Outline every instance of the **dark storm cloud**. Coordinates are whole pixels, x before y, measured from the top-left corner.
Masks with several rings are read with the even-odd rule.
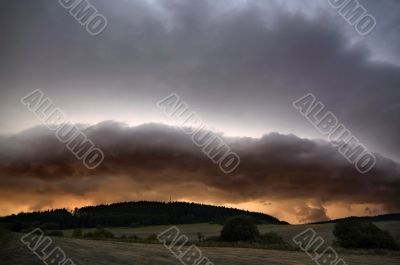
[[[302,222],[326,220],[332,203],[363,204],[362,211],[369,213],[399,211],[400,155],[400,88],[399,26],[400,10],[398,1],[361,1],[377,21],[376,29],[367,37],[360,38],[326,1],[245,1],[223,0],[219,1],[149,0],[91,0],[92,4],[107,17],[108,26],[100,36],[93,37],[54,0],[2,0],[0,4],[0,134],[11,134],[0,138],[0,197],[9,204],[0,205],[0,212],[14,212],[17,206],[29,202],[31,209],[54,206],[55,198],[80,198],[103,202],[133,199],[157,199],[170,194],[180,198],[236,203],[256,201],[272,201],[272,208],[280,202],[299,201],[292,213]],[[225,139],[243,161],[233,175],[224,175],[179,129],[155,124],[137,127],[130,127],[111,122],[90,126],[101,120],[125,120],[134,124],[164,121],[155,103],[172,92],[178,93],[207,124],[229,135],[259,135],[276,131],[259,139],[249,138]],[[36,128],[17,134],[39,122],[20,103],[20,98],[35,89],[42,89],[73,123],[83,123],[89,138],[103,149],[107,158],[99,168],[89,171],[46,129]],[[370,173],[361,175],[325,141],[300,139],[296,135],[309,138],[321,137],[311,125],[292,108],[291,102],[310,92],[314,93],[370,151],[377,151],[377,165]]]
[[[211,125],[231,134],[262,134],[272,130],[310,137],[319,137],[315,130],[292,110],[290,102],[309,92],[313,92],[368,148],[400,160],[400,122],[398,118],[400,114],[400,70],[398,66],[372,60],[384,60],[388,55],[380,57],[382,50],[397,54],[398,26],[399,10],[395,1],[381,1],[379,6],[372,1],[364,1],[368,11],[377,17],[377,29],[365,38],[353,38],[344,33],[354,30],[324,1],[317,5],[312,0],[301,5],[293,1],[114,1],[97,0],[93,2],[97,9],[108,18],[108,28],[98,37],[91,36],[55,1],[4,0],[0,12],[2,40],[1,45],[1,109],[4,130],[10,132],[12,128],[26,128],[32,118],[14,103],[34,88],[41,88],[65,110],[74,121],[91,123],[91,116],[125,120],[139,116],[151,123],[147,116],[155,108],[154,102],[171,92],[177,92],[189,102]],[[5,122],[6,117],[13,121]]]
[[[324,141],[315,141],[299,138],[293,135],[269,134],[260,139],[246,138],[226,138],[232,149],[241,156],[241,164],[233,174],[224,174],[178,128],[154,124],[132,127],[113,122],[105,122],[85,129],[85,133],[104,151],[106,159],[96,170],[87,170],[50,134],[43,134],[42,128],[35,128],[11,137],[1,139],[0,182],[0,190],[36,194],[51,199],[63,194],[84,196],[108,186],[119,185],[127,187],[135,186],[134,190],[120,190],[108,191],[124,196],[132,192],[138,192],[159,194],[167,190],[177,198],[188,196],[192,198],[212,198],[229,203],[238,203],[250,201],[264,201],[311,200],[311,204],[295,208],[295,214],[304,222],[328,219],[323,205],[334,203],[382,205],[385,212],[400,211],[400,203],[398,195],[400,191],[400,165],[379,155],[377,164],[373,170],[367,174],[360,174],[344,159],[332,145]]]

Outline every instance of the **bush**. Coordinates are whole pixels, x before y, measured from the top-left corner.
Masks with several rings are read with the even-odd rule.
[[[218,236],[208,236],[210,237],[206,237],[204,241],[213,242],[220,241],[220,237]]]
[[[64,236],[62,231],[57,230],[53,230],[51,231],[47,231],[44,233],[48,236],[61,237],[63,237]]]
[[[204,234],[200,232],[197,233],[197,238],[199,242],[203,241],[204,239]]]
[[[84,236],[86,238],[114,238],[114,234],[108,230],[103,228],[95,228],[97,229],[92,232],[85,233]]]
[[[283,244],[281,245],[287,244],[283,239],[283,238],[276,233],[274,232],[271,232],[264,234],[259,237],[259,242],[265,244]]]
[[[250,218],[242,216],[233,217],[228,219],[224,225],[219,238],[223,241],[249,241],[254,240],[259,237],[259,232],[257,227]]]
[[[352,248],[375,249],[379,249],[398,250],[399,247],[391,235],[386,231],[381,230],[377,226],[370,222],[364,221],[359,221],[355,219],[350,219],[336,223],[333,232],[336,238],[336,241],[338,245],[344,248]]]
[[[75,229],[74,228],[72,235],[72,237],[77,238],[81,238],[83,234],[81,229],[79,228]]]
[[[155,234],[151,234],[147,236],[146,239],[146,240],[151,241],[157,241],[157,235]]]
[[[128,239],[136,240],[140,239],[134,234],[131,235],[130,236],[129,234]]]

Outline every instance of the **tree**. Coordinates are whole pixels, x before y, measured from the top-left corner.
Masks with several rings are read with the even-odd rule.
[[[259,232],[257,227],[249,217],[243,216],[233,217],[228,219],[225,223],[221,232],[220,238],[224,241],[249,241],[254,240],[259,237]]]
[[[359,221],[355,219],[350,219],[336,223],[333,232],[336,238],[338,245],[345,248],[384,249],[394,250],[398,250],[399,247],[391,235],[386,231],[381,230],[377,226],[370,222],[364,221]]]
[[[285,224],[274,217],[264,214],[244,211],[243,210],[184,202],[170,202],[172,203],[138,201],[140,202],[124,202],[107,205],[89,206],[75,209],[71,212],[65,209],[60,209],[37,212],[25,213],[3,217],[0,217],[0,223],[7,223],[12,225],[11,229],[16,232],[20,232],[25,229],[29,229],[33,227],[41,227],[52,230],[56,230],[79,228],[94,228],[98,225],[105,227],[117,227],[174,224],[207,223],[222,223],[228,218],[233,216],[244,215],[251,217],[255,222],[260,223]]]

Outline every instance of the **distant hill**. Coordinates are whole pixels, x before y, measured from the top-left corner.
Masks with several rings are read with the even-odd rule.
[[[14,231],[40,226],[47,229],[66,229],[80,227],[88,228],[100,225],[107,227],[130,227],[150,225],[181,224],[202,223],[202,222],[215,223],[222,223],[231,216],[244,215],[251,217],[258,223],[279,224],[286,224],[288,223],[266,214],[247,211],[231,208],[183,202],[172,202],[168,203],[162,202],[141,201],[137,202],[124,202],[105,205],[91,206],[76,208],[72,213],[64,209],[58,209],[40,212],[22,213],[17,214],[0,218],[0,222],[9,224]]]
[[[343,218],[336,219],[332,220],[319,222],[313,223],[314,224],[336,223],[336,222],[351,219],[365,220],[373,222],[386,221],[400,221],[400,213],[394,213],[392,214],[388,214],[373,216],[354,216]]]

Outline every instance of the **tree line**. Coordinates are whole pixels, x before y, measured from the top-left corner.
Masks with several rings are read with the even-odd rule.
[[[99,225],[105,227],[131,227],[151,225],[180,224],[205,223],[216,223],[223,224],[227,218],[234,216],[243,215],[250,216],[256,223],[287,224],[287,223],[267,214],[252,212],[231,208],[183,202],[173,202],[139,201],[137,202],[125,202],[78,208],[72,211],[65,209],[58,209],[26,213],[24,212],[0,218],[0,222],[5,223],[14,231],[19,231],[33,227],[41,227],[44,229],[57,229],[88,228],[95,227]]]

